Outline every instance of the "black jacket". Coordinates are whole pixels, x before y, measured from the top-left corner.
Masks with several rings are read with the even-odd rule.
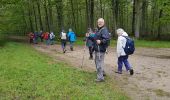
[[[108,47],[108,43],[110,39],[110,36],[107,28],[105,27],[101,27],[103,28],[98,28],[98,29],[94,38],[93,37],[94,46],[94,50],[97,52],[106,52],[106,48]],[[101,40],[101,44],[98,45],[96,41],[97,40]]]

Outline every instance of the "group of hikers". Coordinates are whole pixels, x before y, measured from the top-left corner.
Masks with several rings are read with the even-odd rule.
[[[103,82],[104,80],[104,76],[106,75],[104,69],[104,60],[106,52],[110,42],[111,37],[108,30],[105,25],[105,22],[103,18],[99,18],[97,21],[97,27],[94,31],[90,28],[88,28],[87,32],[85,35],[85,40],[84,38],[85,44],[85,46],[87,46],[89,50],[89,59],[92,60],[93,58],[93,53],[95,54],[95,58],[94,61],[96,66],[97,74],[97,79],[94,80],[97,82]],[[124,63],[126,70],[126,71],[130,73],[130,75],[133,75],[134,72],[133,69],[128,60],[129,55],[132,54],[133,54],[134,50],[135,50],[133,41],[129,38],[127,33],[121,28],[120,28],[116,30],[117,36],[118,34],[117,45],[117,59],[118,69],[115,73],[122,74],[122,69]],[[70,50],[73,51],[73,45],[76,40],[76,36],[70,27],[68,34],[63,29],[62,32],[60,34],[61,42],[61,46],[64,54],[65,52],[66,54],[66,45],[68,40],[70,43]],[[42,33],[40,36],[41,39],[45,39],[47,42],[48,40],[49,39],[45,38],[47,33],[44,33],[44,36]],[[34,41],[36,44],[36,39],[32,39],[34,40],[30,40],[30,42]],[[50,40],[51,42],[51,38],[49,35]],[[53,33],[52,31],[50,34]],[[34,37],[36,38],[35,35]]]
[[[47,45],[53,45],[54,43],[55,36],[53,32],[48,33],[50,32],[45,32],[39,31],[41,32],[33,32],[35,33],[31,32],[28,34],[29,38],[29,42],[31,43],[38,44],[38,39],[40,39],[42,43],[45,39],[46,46]],[[73,51],[73,45],[76,40],[76,36],[74,32],[73,32],[71,28],[70,28],[68,33],[67,34],[64,30],[64,28],[60,34],[61,44],[62,45],[63,53],[67,52],[66,51],[66,44],[68,40],[70,43],[70,50]]]
[[[41,41],[42,43],[44,39],[47,45],[48,45],[52,44],[50,45],[54,44],[54,40],[55,36],[53,32],[48,33],[50,32],[43,32],[41,31],[39,32],[35,31],[37,32],[32,33],[34,32],[30,32],[28,35],[30,40],[29,42],[31,43],[38,44],[38,39],[42,40]]]

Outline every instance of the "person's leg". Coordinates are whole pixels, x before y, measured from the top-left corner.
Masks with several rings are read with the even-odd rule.
[[[70,41],[70,50],[73,51],[73,41]]]
[[[118,56],[118,73],[121,74],[122,73],[122,69],[123,63],[121,55],[119,58]]]
[[[93,53],[92,48],[93,47],[89,46],[89,51],[90,57],[88,58],[93,59]]]
[[[61,45],[63,51],[64,49],[64,43],[61,39]]]
[[[128,59],[128,56],[123,56],[122,59],[124,64],[127,71],[131,69],[130,66],[130,65],[127,59]]]
[[[128,56],[124,56],[123,58],[123,62],[126,68],[126,70],[130,72],[130,75],[134,75],[132,74],[134,73],[132,68],[128,60]]]
[[[103,54],[101,54],[99,55],[99,52],[95,52],[95,64],[96,64],[96,69],[97,69],[97,80],[96,81],[103,81],[104,80],[104,77],[103,77],[103,69],[102,68],[103,67],[103,64],[102,63],[105,63],[103,61],[104,60],[104,57]],[[100,57],[99,57],[100,56]]]
[[[102,68],[103,76],[106,76],[106,74],[104,70],[104,59],[105,53],[100,53],[101,64]]]

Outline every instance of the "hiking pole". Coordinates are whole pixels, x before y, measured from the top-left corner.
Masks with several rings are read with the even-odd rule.
[[[99,61],[100,59],[100,48],[98,43],[98,51]]]
[[[81,68],[82,68],[84,64],[84,60],[86,47],[86,42],[85,40],[84,51],[82,61]]]

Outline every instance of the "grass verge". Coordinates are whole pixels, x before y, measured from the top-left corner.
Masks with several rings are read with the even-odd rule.
[[[0,99],[3,100],[12,100],[10,99],[25,100],[31,99],[40,100],[76,100],[74,99],[83,100],[111,100],[109,99],[116,100],[129,100],[130,98],[126,96],[111,78],[107,77],[106,82],[102,83],[95,83],[94,80],[96,76],[96,74],[87,72],[71,67],[68,65],[62,62],[56,62],[51,58],[47,56],[36,51],[28,45],[18,43],[14,42],[8,42],[5,46],[0,49],[0,62],[1,60],[0,67]]]

